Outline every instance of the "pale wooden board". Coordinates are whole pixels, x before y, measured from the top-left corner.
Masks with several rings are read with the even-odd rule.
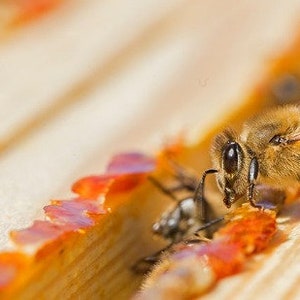
[[[97,73],[103,68],[107,71],[106,65],[123,51],[133,41],[146,30],[177,7],[182,1],[171,1],[166,5],[161,6],[159,1],[80,1],[66,1],[65,6],[53,13],[48,15],[39,22],[31,24],[4,40],[0,47],[1,51],[0,61],[1,71],[0,75],[1,103],[9,103],[1,111],[0,117],[5,119],[0,129],[1,140],[6,140],[16,131],[30,120],[58,102],[67,102],[69,97],[74,96],[74,90],[78,91],[78,86],[85,88],[83,81]]]
[[[0,158],[0,194],[1,216],[0,241],[1,249],[11,248],[7,235],[10,230],[30,225],[33,219],[42,216],[42,207],[53,197],[67,197],[70,184],[77,178],[91,172],[99,172],[112,154],[126,150],[139,150],[151,152],[160,147],[165,137],[174,135],[183,128],[189,128],[193,134],[206,130],[229,109],[233,109],[263,75],[269,61],[281,53],[292,41],[297,30],[300,1],[263,1],[244,1],[238,4],[234,1],[165,1],[163,6],[159,1],[116,1],[72,1],[50,15],[15,32],[2,41],[0,48],[0,85],[1,121],[0,136],[7,147]],[[50,106],[49,115],[45,114]]]

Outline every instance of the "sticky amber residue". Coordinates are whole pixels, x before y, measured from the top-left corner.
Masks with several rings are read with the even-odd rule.
[[[12,0],[13,4],[15,4],[17,10],[17,14],[13,22],[14,24],[18,24],[23,22],[34,18],[52,9],[58,5],[63,0]]]
[[[240,270],[247,256],[260,251],[267,247],[276,230],[276,216],[274,212],[268,211],[264,211],[252,208],[248,203],[228,215],[231,219],[226,225],[217,231],[211,243],[203,246],[198,250],[196,250],[197,254],[201,256],[205,256],[213,269],[217,279],[222,278],[233,274]]]
[[[51,242],[68,232],[80,231],[94,225],[96,221],[92,216],[106,214],[105,203],[105,197],[108,192],[128,192],[142,182],[141,179],[145,179],[145,173],[155,170],[155,160],[145,155],[138,153],[124,153],[113,157],[107,168],[106,174],[86,177],[77,181],[72,187],[72,190],[80,196],[69,200],[57,200],[51,201],[50,205],[44,207],[45,215],[48,221],[35,221],[32,226],[24,229],[11,232],[11,239],[18,245],[22,247],[30,245],[35,245],[39,248],[44,244]],[[99,199],[102,195],[103,199]]]
[[[33,225],[27,228],[21,230],[11,231],[10,235],[13,242],[20,246],[33,245],[38,244],[36,245],[41,245],[57,238],[65,232],[68,231],[74,230],[77,228],[72,224],[56,224],[49,221],[45,221],[35,220]]]
[[[89,176],[81,179],[74,183],[72,187],[72,191],[77,194],[84,199],[97,199],[100,197],[109,193],[123,193],[131,190],[141,183],[146,178],[145,174],[122,174],[93,176]]]
[[[132,174],[128,175],[124,175],[117,178],[113,183],[110,189],[109,190],[109,194],[124,193],[129,191],[133,189],[142,183],[146,178],[147,177],[146,174]]]
[[[183,132],[179,133],[176,138],[172,140],[165,144],[163,148],[158,155],[160,159],[160,156],[163,160],[164,159],[167,157],[176,157],[181,154],[184,151],[186,142],[185,135],[187,133]]]
[[[26,267],[29,263],[29,258],[23,254],[16,252],[12,252],[10,253],[1,253],[0,256],[0,291],[10,285],[15,279],[19,271],[20,270]]]
[[[91,201],[79,199],[75,199],[73,200],[65,200],[57,201],[53,204],[44,207],[45,215],[53,222],[60,224],[72,224],[74,227],[74,229],[82,229],[94,225],[95,221],[91,219],[89,214],[105,214],[106,210],[99,204],[95,203],[95,201]]]
[[[116,177],[109,175],[100,175],[98,176],[91,176],[85,177],[75,182],[72,187],[72,191],[77,194],[81,197],[87,199],[97,199],[101,194],[105,194],[108,192],[111,185],[114,181]]]
[[[276,231],[275,213],[268,213],[261,211],[257,211],[243,212],[243,206],[238,211],[238,213],[241,213],[240,218],[232,221],[218,231],[216,235],[218,237],[222,237],[226,238],[228,242],[232,242],[240,245],[246,255],[261,251],[266,248]]]
[[[114,156],[111,161],[108,165],[106,171],[107,175],[108,174],[118,175],[127,174],[148,173],[154,170],[156,166],[156,159],[138,152],[123,153]]]
[[[155,288],[167,280],[172,281],[175,274],[184,274],[185,270],[178,262],[182,259],[192,258],[196,257],[196,260],[192,260],[192,264],[189,269],[192,270],[194,265],[198,260],[200,266],[204,261],[206,267],[213,272],[212,281],[208,271],[199,274],[197,269],[192,277],[198,281],[193,283],[197,288],[197,296],[201,295],[215,284],[218,280],[241,271],[244,266],[248,256],[264,249],[269,243],[276,230],[276,217],[275,213],[268,211],[261,211],[250,206],[250,204],[245,204],[228,215],[228,221],[226,225],[216,232],[212,240],[204,244],[184,244],[173,254],[168,257],[168,263],[163,263],[156,268],[153,273],[154,279],[150,275],[143,291],[143,295],[151,295],[151,291],[156,291]],[[159,270],[160,266],[167,266],[167,269]],[[166,293],[166,288],[162,287],[162,294]],[[185,281],[186,286],[191,283]],[[183,275],[180,280],[185,280]]]
[[[104,208],[102,204],[98,203],[97,201],[79,198],[73,198],[75,199],[67,200],[52,200],[50,206],[59,206],[64,207],[67,211],[68,209],[83,212],[85,212],[89,214],[104,214],[107,212]]]
[[[276,231],[276,226],[275,213],[262,211],[254,209],[247,204],[239,208],[229,215],[232,219],[223,227],[217,231],[212,241],[204,245],[199,246],[189,247],[178,253],[174,256],[175,259],[184,256],[196,254],[200,260],[204,258],[215,273],[216,279],[220,279],[227,276],[234,274],[240,271],[247,256],[256,252],[262,251],[269,243]]]
[[[244,259],[243,252],[239,244],[231,243],[227,243],[222,240],[218,240],[212,243],[209,243],[200,248],[197,252],[198,255],[203,256],[207,259],[209,266],[211,266],[215,274],[217,279],[221,279],[222,278],[236,273],[240,271],[243,265]]]
[[[72,187],[72,191],[80,196],[80,197],[88,199],[98,199],[101,195],[105,195],[108,193],[125,192],[129,191],[141,183],[145,178],[145,174],[146,174],[152,171],[156,168],[156,160],[140,153],[125,153],[114,156],[108,166],[105,174],[85,177],[74,183]]]
[[[72,190],[79,196],[69,200],[52,200],[49,205],[44,207],[45,215],[48,220],[37,220],[33,222],[32,226],[21,230],[12,231],[10,234],[12,240],[18,247],[30,247],[31,251],[37,256],[42,256],[57,245],[56,241],[63,241],[70,233],[81,232],[94,225],[97,221],[96,216],[104,215],[108,213],[108,209],[105,208],[105,197],[109,192],[116,193],[123,193],[128,192],[134,188],[145,179],[147,173],[153,171],[156,167],[156,160],[148,156],[138,153],[125,153],[113,157],[107,168],[106,172],[102,175],[98,175],[85,177],[77,181],[72,187]],[[18,254],[11,253],[0,255],[0,289],[8,286],[17,276],[26,261]]]

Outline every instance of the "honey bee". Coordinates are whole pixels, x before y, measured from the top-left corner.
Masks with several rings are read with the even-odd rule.
[[[233,130],[228,129],[216,136],[213,142],[211,152],[213,167],[214,168],[208,171],[216,173],[217,182],[219,189],[224,193],[224,204],[229,208],[238,199],[245,194],[253,207],[259,207],[259,204],[254,201],[256,183],[269,185],[284,189],[287,186],[300,181],[300,107],[295,105],[287,105],[272,108],[253,117],[244,123],[241,134],[237,135]],[[202,196],[203,191],[198,194],[198,201]]]
[[[194,185],[195,192],[191,198],[183,199],[172,211],[165,213],[161,219],[154,225],[154,232],[170,239],[170,232],[176,235],[181,231],[180,238],[184,235],[183,231],[178,229],[183,220],[186,220],[185,228],[190,228],[192,224],[200,222],[195,222],[195,218],[200,218],[203,223],[207,222],[206,213],[207,204],[204,195],[204,187],[205,179],[208,174],[216,173],[217,184],[219,188],[224,195],[223,201],[226,207],[230,208],[233,203],[240,198],[245,195],[252,206],[257,207],[262,206],[255,201],[255,185],[262,184],[283,189],[289,185],[300,182],[300,107],[296,105],[286,105],[272,108],[254,116],[244,123],[240,136],[233,129],[226,129],[214,138],[211,149],[211,155],[213,168],[205,171],[198,185]]]
[[[173,244],[182,241],[188,236],[198,231],[206,228],[222,220],[222,217],[209,221],[207,217],[207,211],[210,207],[204,197],[205,179],[208,174],[216,174],[217,185],[224,196],[223,201],[226,207],[230,208],[238,199],[246,195],[247,199],[253,207],[262,207],[262,204],[256,202],[255,195],[257,185],[261,184],[273,187],[280,190],[294,183],[300,183],[300,107],[295,105],[276,106],[245,121],[240,136],[233,129],[226,129],[214,138],[211,149],[211,155],[213,168],[205,171],[197,184],[190,184],[194,179],[188,178],[189,185],[183,184],[182,188],[186,188],[194,194],[190,197],[180,200],[172,210],[165,212],[153,226],[153,232],[168,240]],[[166,194],[176,200],[171,190],[165,187],[160,183],[152,179],[153,183]],[[281,193],[268,192],[269,196],[284,199]],[[181,169],[181,178],[184,178],[184,173]]]

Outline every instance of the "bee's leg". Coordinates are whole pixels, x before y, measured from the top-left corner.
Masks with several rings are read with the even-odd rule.
[[[249,201],[252,206],[258,208],[262,208],[263,206],[255,202],[254,197],[255,186],[255,182],[257,178],[259,170],[259,165],[256,157],[253,157],[251,161],[249,166],[248,177],[248,184],[249,182],[248,189],[248,194],[247,196]]]
[[[185,188],[181,183],[173,186],[171,187],[167,187],[164,185],[158,180],[152,176],[148,176],[148,178],[151,182],[154,185],[165,194],[171,198],[176,201],[180,201],[179,200],[175,195],[174,192],[179,191]]]
[[[199,183],[195,191],[193,199],[194,199],[197,208],[198,214],[201,219],[205,224],[209,222],[207,222],[208,208],[208,204],[204,196],[204,187],[206,176],[209,174],[217,173],[218,171],[214,169],[207,169],[209,170],[205,170]]]
[[[195,244],[203,243],[207,243],[211,242],[211,239],[204,237],[200,237],[199,235],[199,238],[196,232],[195,235],[197,235],[197,237],[195,238],[188,239],[183,242],[188,245]]]
[[[215,224],[220,222],[224,220],[224,217],[221,217],[214,219],[208,222],[201,226],[195,231],[194,235],[199,236],[199,232],[208,228],[214,225]],[[202,237],[201,238],[202,240]]]
[[[181,182],[182,186],[187,189],[194,192],[197,187],[197,183],[198,181],[196,175],[194,174],[189,170],[181,165],[176,161],[170,158],[169,157],[169,162],[171,165],[175,173],[175,175],[174,175],[179,182]]]
[[[248,193],[247,197],[249,202],[250,202],[251,206],[256,207],[257,207],[257,205],[254,199],[254,195],[255,185],[254,183],[250,183],[248,187]]]

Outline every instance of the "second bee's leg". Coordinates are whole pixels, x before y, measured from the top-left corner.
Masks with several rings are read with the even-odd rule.
[[[259,204],[257,204],[254,200],[255,182],[257,178],[259,170],[259,166],[258,161],[256,157],[253,157],[251,160],[249,167],[248,174],[248,184],[249,182],[248,191],[248,199],[250,203],[253,207],[259,208],[263,208],[263,206]]]
[[[169,159],[169,162],[172,166],[172,168],[174,171],[176,179],[181,183],[182,187],[190,191],[195,191],[195,190],[197,187],[197,176],[194,174],[189,170],[181,165],[176,161],[172,159]]]
[[[185,186],[180,183],[175,185],[171,187],[167,187],[164,185],[158,180],[152,176],[149,176],[148,178],[151,182],[154,185],[161,191],[165,194],[171,198],[176,201],[180,201],[179,200],[174,193],[181,190],[185,188]]]
[[[224,219],[224,217],[218,217],[220,218],[216,218],[208,222],[207,222],[203,225],[198,228],[197,229],[194,234],[197,236],[199,236],[199,232],[205,230],[218,223],[223,221]],[[202,236],[201,238],[203,239]]]

